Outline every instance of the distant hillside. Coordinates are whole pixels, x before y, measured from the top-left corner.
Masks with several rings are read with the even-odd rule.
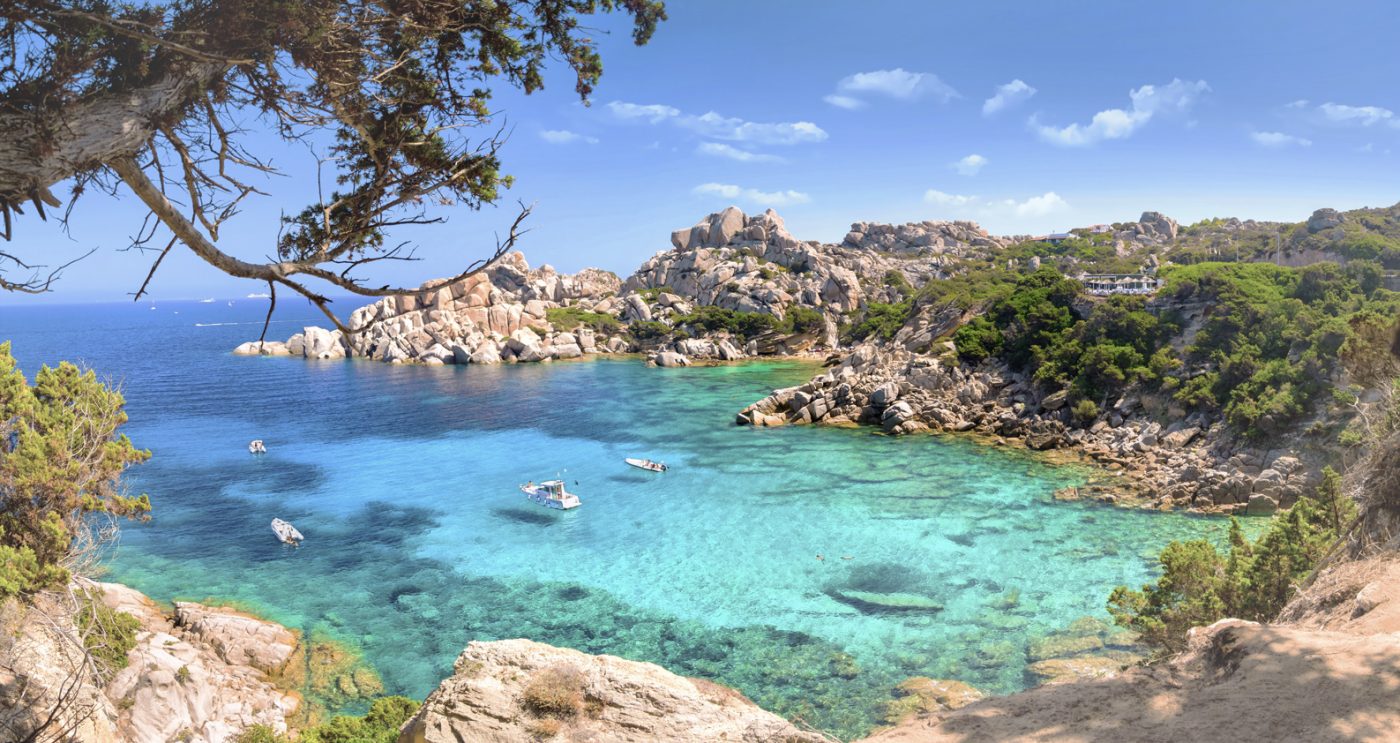
[[[1268,261],[1281,260],[1286,265],[1304,265],[1325,260],[1371,260],[1379,262],[1388,270],[1400,270],[1400,204],[1387,207],[1359,209],[1343,212],[1328,208],[1316,210],[1306,221],[1294,223],[1216,218],[1202,221],[1181,229],[1177,239],[1168,248],[1173,263],[1192,263],[1213,260]]]

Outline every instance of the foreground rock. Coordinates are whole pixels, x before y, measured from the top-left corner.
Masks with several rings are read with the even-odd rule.
[[[1023,693],[981,701],[956,711],[932,713],[872,736],[869,743],[932,743],[976,741],[1170,742],[1219,740],[1374,741],[1393,740],[1400,723],[1394,680],[1400,673],[1400,601],[1400,566],[1393,562],[1349,563],[1327,572],[1301,597],[1292,602],[1276,627],[1230,619],[1192,631],[1190,650],[1168,663],[1106,674],[1099,679],[1046,685]]]
[[[226,743],[250,727],[261,724],[282,735],[289,732],[288,722],[301,706],[300,698],[277,687],[270,679],[291,661],[299,639],[284,627],[227,609],[180,602],[172,617],[140,592],[118,584],[79,582],[81,589],[93,591],[110,608],[136,617],[139,623],[135,646],[127,655],[128,664],[102,686],[81,666],[80,639],[71,619],[74,603],[67,592],[41,596],[12,629],[19,645],[6,648],[15,671],[0,672],[0,740],[21,740],[54,707],[59,690],[69,690],[76,702],[63,707],[62,726],[74,728],[71,737],[51,738],[88,743],[183,741],[190,743]],[[18,608],[20,604],[8,602],[6,611]]]
[[[624,660],[611,656],[594,656],[524,640],[492,642],[471,642],[455,663],[453,676],[445,680],[429,697],[398,738],[400,743],[514,743],[532,740],[695,743],[726,741],[757,743],[818,743],[829,739],[799,730],[790,723],[761,709],[735,691],[710,682],[677,676],[655,665]]]

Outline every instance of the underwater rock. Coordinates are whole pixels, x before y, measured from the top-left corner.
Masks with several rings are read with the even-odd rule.
[[[943,610],[944,604],[932,598],[920,594],[906,593],[882,593],[861,591],[829,589],[826,594],[835,600],[853,607],[862,613],[875,614],[897,612],[926,613],[935,613]]]

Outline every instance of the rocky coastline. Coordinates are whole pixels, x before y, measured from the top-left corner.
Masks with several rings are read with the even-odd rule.
[[[1109,414],[1086,428],[1073,423],[1062,394],[1042,396],[1028,378],[993,362],[969,369],[941,358],[863,343],[805,385],[778,390],[736,413],[736,424],[763,427],[791,425],[877,426],[890,435],[945,432],[973,435],[996,444],[1013,444],[1044,452],[1069,452],[1102,467],[1109,475],[1081,488],[1055,494],[1062,499],[1088,498],[1155,508],[1189,508],[1206,512],[1266,515],[1291,505],[1314,482],[1316,470],[1303,463],[1317,456],[1300,447],[1274,446],[1266,451],[1235,440],[1222,422],[1201,415],[1183,416],[1164,426],[1157,420],[1167,403],[1150,398],[1126,397],[1117,401]]]

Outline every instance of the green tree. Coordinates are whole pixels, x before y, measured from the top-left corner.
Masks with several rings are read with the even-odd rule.
[[[1261,622],[1272,620],[1295,594],[1300,583],[1315,569],[1355,514],[1355,504],[1345,497],[1338,474],[1328,467],[1314,495],[1303,497],[1284,514],[1275,517],[1257,541],[1249,543],[1238,521],[1232,518],[1227,539],[1228,551],[1224,556],[1207,540],[1170,543],[1160,554],[1161,578],[1135,591],[1123,585],[1114,589],[1108,600],[1108,610],[1118,624],[1141,633],[1144,641],[1165,653],[1178,652],[1185,647],[1186,632],[1192,627],[1207,625],[1227,616]]]
[[[364,717],[339,716],[303,732],[301,739],[304,743],[394,743],[398,738],[399,728],[418,711],[419,703],[403,696],[391,696],[375,700]]]
[[[543,88],[547,61],[566,66],[577,94],[586,101],[603,72],[592,15],[617,12],[629,17],[634,44],[645,44],[667,13],[659,0],[137,0],[7,0],[0,19],[0,178],[1,235],[10,238],[12,217],[31,204],[38,215],[63,204],[51,189],[71,181],[73,202],[94,182],[119,182],[136,194],[176,242],[222,272],[303,294],[336,321],[320,286],[367,296],[416,293],[358,277],[355,270],[379,261],[409,257],[384,239],[388,227],[441,221],[425,212],[427,206],[457,203],[473,209],[496,202],[511,180],[500,168],[505,129],[492,113],[492,86],[501,85],[532,93]],[[244,199],[261,195],[248,181],[275,170],[268,150],[242,124],[257,119],[286,140],[330,142],[311,178],[325,174],[327,187],[315,203],[288,212],[272,258],[241,259],[218,246],[219,232]],[[54,278],[7,278],[0,273],[0,289],[42,292]],[[487,260],[466,265],[459,278],[475,273],[508,250],[519,232],[515,227]],[[0,253],[0,268],[22,269],[36,258]],[[143,224],[138,244],[155,237]]]
[[[66,361],[55,368],[41,367],[31,386],[17,367],[8,342],[0,343],[0,599],[60,585],[67,580],[73,542],[95,514],[145,519],[151,508],[147,495],[129,496],[122,487],[121,476],[126,467],[146,460],[150,453],[136,449],[119,429],[126,421],[123,396],[103,385],[92,371],[84,372]]]

